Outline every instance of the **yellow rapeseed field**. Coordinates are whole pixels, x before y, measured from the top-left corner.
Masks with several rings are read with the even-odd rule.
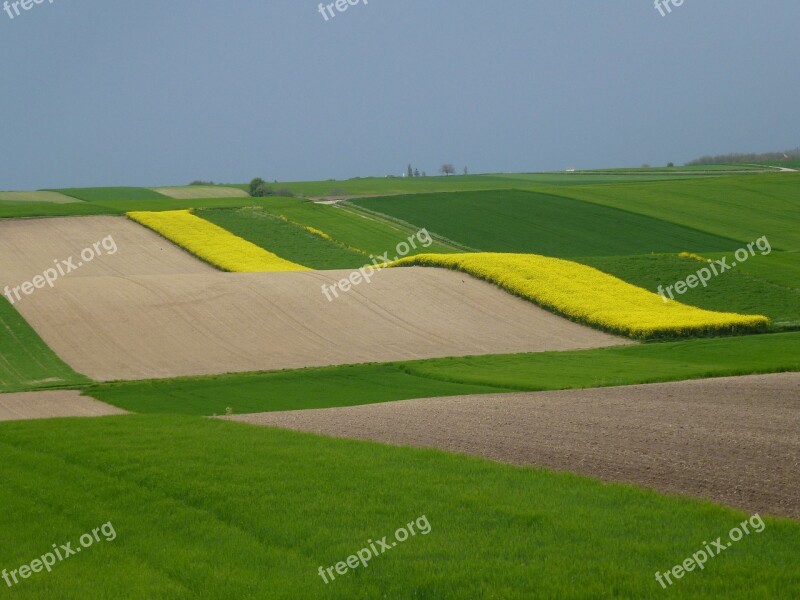
[[[593,268],[567,260],[529,254],[474,253],[470,254],[424,254],[405,258],[395,262],[391,266],[424,266],[448,268],[460,271],[495,284],[507,291],[574,320],[610,331],[641,339],[711,333],[760,330],[766,328],[769,319],[759,315],[745,315],[710,311],[672,301],[665,303],[660,296]]]
[[[306,271],[310,268],[286,260],[212,223],[193,214],[188,209],[162,212],[131,212],[127,215],[135,221],[155,231],[176,244],[214,266],[226,271],[240,272]]]

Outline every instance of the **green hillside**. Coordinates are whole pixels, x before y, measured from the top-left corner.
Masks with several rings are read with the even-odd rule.
[[[518,191],[480,192],[412,195],[352,200],[353,205],[403,220],[475,249],[485,251],[532,253],[560,257],[629,255],[655,252],[706,251],[734,250],[740,246],[740,242],[669,222],[623,210],[546,194]]]

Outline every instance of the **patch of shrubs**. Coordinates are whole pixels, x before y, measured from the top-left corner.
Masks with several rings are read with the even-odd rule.
[[[271,186],[261,178],[256,178],[251,181],[249,191],[250,196],[255,197],[267,197],[274,196],[293,197],[294,195],[292,191],[287,188],[278,188],[277,190]]]

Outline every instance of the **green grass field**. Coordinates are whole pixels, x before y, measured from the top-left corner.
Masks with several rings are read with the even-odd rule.
[[[349,406],[424,397],[584,388],[800,370],[800,332],[694,339],[576,351],[466,357],[145,381],[94,383],[64,365],[6,300],[0,296],[0,393],[67,386],[140,415],[0,423],[0,570],[12,570],[110,521],[118,537],[103,541],[8,590],[9,598],[395,598],[409,599],[467,598],[756,598],[790,600],[800,597],[800,522],[767,518],[763,534],[753,534],[665,591],[654,579],[742,521],[745,515],[711,503],[663,495],[634,486],[603,483],[569,474],[511,466],[460,455],[330,438],[208,419],[212,415]],[[274,184],[306,195],[379,194],[387,197],[356,200],[357,206],[323,206],[298,197],[171,199],[141,187],[57,190],[76,199],[68,204],[0,200],[0,218],[124,213],[133,210],[198,209],[198,214],[287,259],[317,268],[354,268],[368,261],[348,246],[373,255],[389,251],[423,226],[439,237],[425,252],[451,252],[472,249],[538,253],[572,258],[652,290],[686,278],[704,264],[676,254],[685,250],[717,259],[766,234],[773,246],[771,255],[755,256],[679,299],[702,308],[768,315],[777,329],[800,327],[799,174],[736,174],[739,165],[687,168],[623,169],[591,172],[404,178]],[[432,529],[326,585],[317,573],[425,514]],[[323,231],[337,243],[306,233],[305,225]]]
[[[128,416],[85,420],[0,423],[1,512],[0,566],[13,570],[51,550],[51,544],[76,543],[81,535],[110,521],[117,538],[99,542],[55,565],[51,573],[34,574],[8,592],[13,598],[348,598],[580,598],[605,596],[611,589],[618,598],[657,598],[664,594],[680,598],[791,598],[800,592],[800,581],[787,558],[800,554],[800,523],[766,518],[764,532],[752,534],[665,593],[653,577],[656,571],[666,571],[703,546],[702,541],[726,534],[747,516],[704,502],[668,497],[630,486],[604,484],[581,477],[506,465],[434,451],[399,448],[186,417]],[[382,537],[423,516],[430,527],[367,563],[325,585],[317,569],[332,566]]]
[[[277,197],[265,200],[258,205],[271,214],[282,216],[293,222],[312,227],[325,233],[338,242],[369,254],[379,255],[388,251],[393,252],[399,242],[403,242],[411,235],[417,233],[418,229],[411,226],[376,218],[353,210],[320,204],[301,199]],[[453,252],[461,250],[440,241],[435,241],[427,250],[421,246],[412,253],[427,252]]]
[[[740,246],[739,242],[694,229],[625,211],[555,196],[522,191],[494,191],[486,192],[396,196],[392,197],[360,199],[352,202],[356,207],[361,207],[413,223],[461,244],[484,251],[533,253],[561,257],[590,256],[607,256],[656,252],[705,251],[733,250]]]
[[[29,202],[18,202],[0,201],[0,219],[6,219],[36,217],[55,217],[78,216],[107,215],[120,214],[117,210],[77,200],[73,203]]]
[[[443,176],[432,176],[415,178],[401,177],[369,177],[335,180],[304,182],[278,182],[270,185],[275,188],[284,188],[299,196],[316,197],[351,195],[374,195],[407,194],[508,189],[531,189],[543,186],[564,186],[655,181],[696,178],[720,175],[712,169],[700,169],[698,173],[675,173],[683,168],[674,170],[628,169],[569,173],[565,172],[494,174]],[[236,186],[245,190],[249,189],[248,183]]]
[[[658,182],[643,184],[635,183],[623,186],[590,186],[553,188],[553,193],[606,206],[632,211],[669,222],[699,229],[720,236],[750,242],[766,234],[774,249],[800,251],[800,230],[797,226],[800,210],[798,199],[800,195],[800,173],[777,173],[763,175],[731,176],[710,179]]]
[[[0,371],[0,393],[40,389],[87,383],[88,379],[76,373],[58,358],[20,315],[4,296],[0,296]]]
[[[683,295],[673,294],[677,301],[709,310],[747,314],[760,314],[769,317],[774,326],[781,328],[800,328],[800,289],[776,283],[760,275],[760,271],[765,271],[769,268],[755,263],[768,263],[776,259],[780,260],[780,253],[775,252],[763,257],[757,252],[755,257],[749,258],[750,271],[732,269],[712,278],[705,287],[700,286],[686,291]],[[694,259],[671,255],[654,254],[622,257],[592,257],[577,259],[581,263],[589,265],[638,286],[657,293],[659,286],[665,288],[685,279],[708,265]]]
[[[327,240],[308,231],[304,227],[283,220],[260,207],[249,207],[236,209],[207,209],[196,211],[197,215],[277,255],[294,263],[320,270],[341,269],[356,269],[371,261],[368,255],[333,241]]]
[[[357,405],[416,398],[512,391],[535,391],[648,383],[708,377],[800,370],[800,333],[779,334],[657,343],[590,350],[437,359],[396,363],[344,366],[261,373],[230,374],[222,376],[98,384],[85,389],[87,395],[133,412],[196,415],[223,415],[229,407],[235,414]]]

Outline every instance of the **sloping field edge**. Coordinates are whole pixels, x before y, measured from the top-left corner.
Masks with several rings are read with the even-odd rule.
[[[746,315],[710,311],[672,301],[664,302],[660,296],[593,268],[567,260],[530,254],[474,253],[445,255],[425,254],[404,258],[390,265],[394,267],[419,266],[446,268],[462,272],[495,285],[506,291],[571,320],[610,332],[638,339],[667,339],[691,336],[748,333],[766,331],[770,319],[760,315]]]
[[[189,210],[154,212],[139,211],[126,213],[130,219],[154,231],[163,237],[215,267],[227,272],[274,272],[307,271],[312,269],[284,259],[210,222],[195,215]]]

